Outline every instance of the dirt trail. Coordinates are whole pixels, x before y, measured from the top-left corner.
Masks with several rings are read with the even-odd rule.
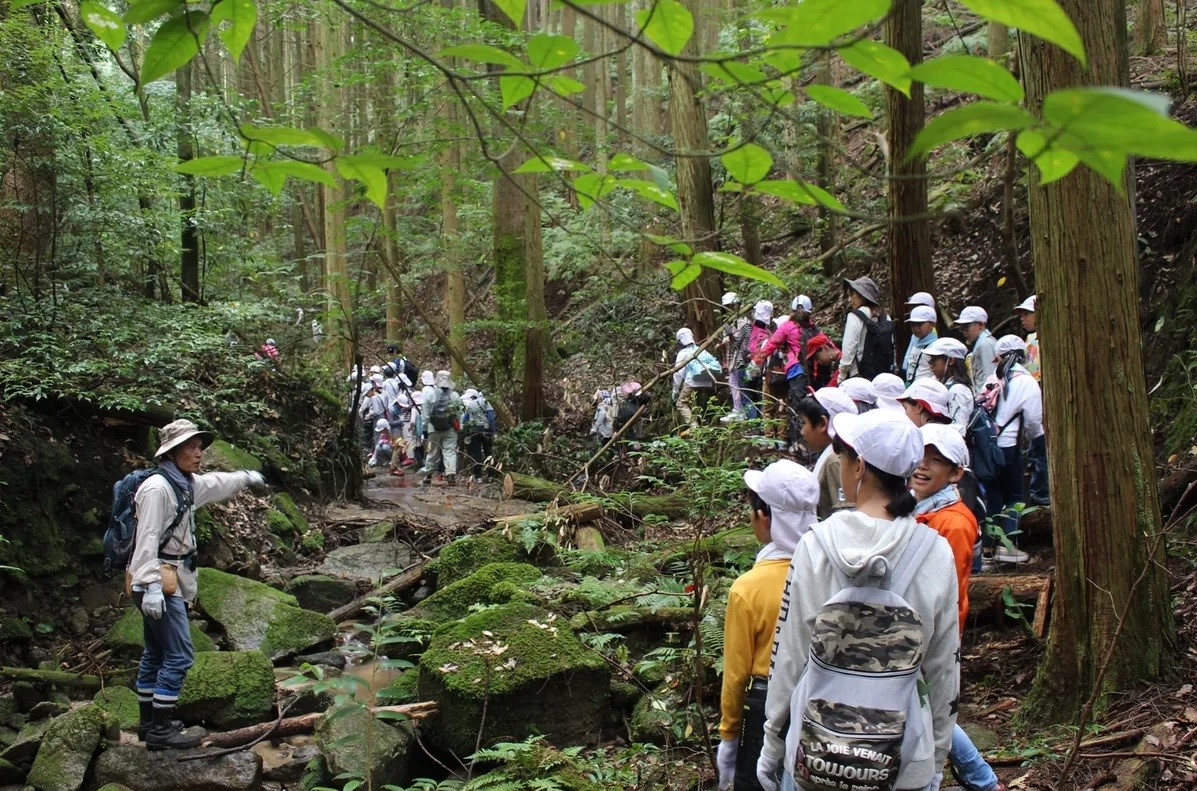
[[[536,505],[517,499],[501,500],[501,489],[495,484],[461,484],[455,487],[446,487],[440,484],[427,488],[419,487],[416,476],[409,475],[402,477],[380,476],[367,481],[364,493],[368,507],[350,506],[330,510],[329,515],[332,519],[361,519],[374,515],[380,518],[394,517],[396,508],[405,517],[414,517],[413,521],[426,523],[428,527],[453,530],[476,526],[500,517],[511,516],[536,510]],[[377,508],[370,508],[368,504],[377,504]]]

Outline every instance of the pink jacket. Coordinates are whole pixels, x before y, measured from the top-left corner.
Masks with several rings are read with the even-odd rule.
[[[762,361],[778,349],[784,348],[786,352],[786,357],[785,361],[787,369],[795,363],[804,363],[802,355],[806,340],[814,333],[818,332],[818,328],[806,327],[791,320],[783,323],[763,345],[754,359],[758,358]]]

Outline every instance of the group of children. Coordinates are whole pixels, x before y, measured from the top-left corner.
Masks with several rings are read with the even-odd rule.
[[[361,421],[363,450],[368,468],[387,466],[392,475],[403,476],[406,468],[415,467],[425,486],[431,485],[435,476],[443,476],[447,485],[456,485],[458,445],[460,440],[470,463],[469,473],[475,482],[481,482],[486,476],[486,461],[492,454],[497,425],[495,412],[485,397],[477,389],[469,388],[459,395],[449,372],[426,370],[419,374],[420,387],[412,386],[417,377],[416,368],[399,353],[396,345],[390,345],[387,351],[398,356],[384,365],[371,367],[368,379],[361,383],[358,416]],[[358,381],[361,373],[355,368],[348,377],[350,381]]]

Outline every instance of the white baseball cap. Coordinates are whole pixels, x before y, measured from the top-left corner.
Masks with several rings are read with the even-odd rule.
[[[683,327],[677,330],[676,334],[676,338],[679,344],[683,346],[687,346],[694,343],[694,339],[692,331],[688,328]]]
[[[374,431],[381,431],[385,429],[389,429],[389,423],[387,419],[383,418],[379,418],[376,422],[374,426]]]
[[[843,413],[836,416],[833,421],[839,440],[853,449],[858,456],[877,469],[904,479],[909,478],[921,463],[924,455],[924,442],[919,430],[906,418],[884,410],[874,410],[861,415]]]
[[[968,350],[965,344],[953,338],[944,337],[938,339],[923,349],[921,353],[928,356],[941,356],[958,359],[963,359],[967,356]]]
[[[810,312],[813,310],[811,299],[806,295],[799,295],[791,301],[791,310],[794,311],[801,309]]]
[[[1036,310],[1037,295],[1033,295],[1014,308],[1014,312],[1027,312],[1034,313]]]
[[[1017,335],[1009,334],[999,338],[996,344],[996,355],[999,357],[1012,352],[1026,352],[1027,346],[1025,341]]]
[[[934,423],[928,423],[919,429],[925,446],[933,446],[949,461],[958,466],[968,466],[971,458],[965,442],[959,432],[950,425]]]
[[[910,315],[905,321],[908,323],[936,322],[937,316],[934,308],[922,305],[917,305],[912,308]]]
[[[928,411],[940,417],[946,416],[948,412],[948,391],[945,385],[935,379],[928,377],[924,377],[914,381],[906,390],[899,400],[904,401],[911,401],[918,404]]]
[[[754,321],[758,321],[766,323],[770,322],[772,318],[774,309],[773,304],[767,300],[760,300],[754,306]]]
[[[735,304],[739,302],[739,297],[737,293],[729,291],[729,292],[724,293],[721,299],[721,303],[723,306],[727,306]]]
[[[959,316],[954,322],[956,324],[971,324],[977,322],[988,322],[988,314],[984,309],[978,306],[966,306],[961,312]]]
[[[925,306],[934,309],[936,305],[934,297],[929,292],[915,292],[904,304],[909,307],[918,305]]]
[[[838,387],[855,402],[863,402],[869,404],[876,404],[877,398],[877,394],[871,381],[862,377],[852,377],[840,383]]]
[[[371,375],[370,380],[372,384],[376,386],[381,387],[385,381],[383,375],[377,373]]]
[[[838,387],[824,387],[816,391],[813,396],[828,413],[828,432],[831,437],[835,438],[834,419],[836,415],[844,413],[857,414],[859,410],[852,398]]]
[[[747,487],[758,495],[771,509],[770,535],[773,544],[784,552],[792,553],[802,537],[818,519],[816,511],[819,499],[819,483],[814,474],[803,466],[789,459],[781,459],[769,465],[763,470],[748,470],[744,472],[744,480]]]

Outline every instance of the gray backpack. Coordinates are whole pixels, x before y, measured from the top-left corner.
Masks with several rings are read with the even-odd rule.
[[[902,597],[938,538],[937,532],[919,524],[896,563],[890,567],[884,555],[868,559],[861,575],[851,580],[833,564],[841,587],[818,611],[812,633],[808,664],[791,697],[791,727],[800,727],[795,765],[795,780],[803,789],[856,789],[860,791],[891,791],[895,786],[902,766],[914,758],[914,752],[925,735],[921,665],[925,652],[921,616]],[[812,532],[826,554],[831,555],[819,525]]]

